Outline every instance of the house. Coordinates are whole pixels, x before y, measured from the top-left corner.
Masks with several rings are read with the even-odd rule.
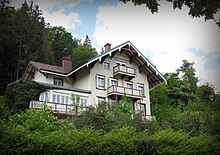
[[[118,100],[125,94],[127,96],[133,101],[133,106],[136,111],[142,110],[147,117],[151,117],[151,111],[149,91],[157,85],[166,82],[166,80],[162,75],[138,49],[129,41],[128,41],[111,49],[111,44],[106,44],[104,50],[101,54],[85,63],[72,71],[72,63],[71,56],[65,56],[62,60],[62,66],[55,66],[32,61],[29,63],[24,74],[23,78],[32,80],[52,87],[52,89],[45,92],[40,95],[39,101],[31,101],[30,108],[42,108],[41,102],[46,101],[48,105],[52,107],[55,112],[68,114],[71,102],[70,97],[71,94],[76,94],[80,96],[80,104],[87,106],[93,106],[104,101],[114,104]]]

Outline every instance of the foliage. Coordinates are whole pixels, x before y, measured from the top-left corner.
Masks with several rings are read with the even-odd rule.
[[[210,84],[206,83],[207,84],[198,87],[197,92],[198,96],[201,100],[203,102],[207,104],[208,104],[214,100],[215,94],[214,89],[211,85],[210,87]]]
[[[193,137],[183,132],[169,129],[165,130],[160,130],[153,134],[150,134],[146,131],[137,131],[134,127],[130,126],[114,127],[109,132],[103,132],[100,130],[95,130],[87,126],[83,128],[79,129],[72,127],[65,121],[61,121],[55,117],[53,115],[50,110],[28,110],[21,114],[16,114],[10,117],[11,118],[0,127],[0,154],[42,154],[42,152],[45,154],[215,154],[217,155],[219,150],[220,144],[214,137],[207,134],[203,134]]]
[[[204,132],[204,119],[202,115],[202,112],[196,111],[184,111],[182,114],[175,118],[175,119],[172,125],[175,130],[179,131],[183,131],[187,133],[189,133],[189,135],[196,136]]]
[[[91,48],[92,47],[91,42],[91,41],[88,36],[87,34],[86,37],[83,43],[83,46],[87,46]]]
[[[96,48],[92,48],[87,46],[82,46],[81,44],[81,46],[74,48],[72,52],[74,65],[74,68],[77,68],[78,67],[90,59],[93,58],[98,55],[98,54],[95,49]]]
[[[8,83],[12,82],[21,78],[24,71],[29,61],[32,60],[43,62],[47,62],[51,60],[50,59],[51,54],[49,50],[50,48],[48,42],[48,32],[47,30],[48,24],[45,22],[40,9],[39,9],[38,5],[34,5],[32,1],[29,5],[26,1],[19,7],[21,8],[16,9],[7,5],[7,1],[0,1],[3,3],[0,7],[0,31],[1,29],[0,38],[0,69],[1,77],[0,75],[1,90],[0,94],[4,95],[5,90]]]
[[[79,95],[71,94],[70,97],[70,101],[73,103],[70,104],[71,108],[71,110],[76,114],[74,115],[78,115],[80,108],[82,108],[82,105],[80,105],[80,96]]]
[[[2,0],[0,6],[0,46],[0,95],[5,95],[5,91],[8,84],[17,80],[21,78],[30,60],[35,61],[57,65],[61,64],[61,59],[64,55],[71,54],[74,47],[78,47],[80,44],[80,40],[76,39],[73,39],[72,35],[68,32],[62,27],[50,27],[48,23],[45,21],[41,11],[38,5],[35,5],[32,0],[29,4],[25,0],[19,8],[10,7],[10,4],[8,0]]]
[[[220,20],[219,18],[217,22],[214,17],[218,12],[220,10],[219,5],[220,5],[220,1],[206,0],[207,1],[189,0],[166,0],[166,2],[171,2],[173,5],[173,9],[182,9],[184,5],[185,6],[189,8],[189,10],[188,14],[193,17],[204,17],[206,21],[207,20],[214,20],[219,27],[220,27]],[[153,13],[158,12],[160,6],[159,1],[160,0],[119,0],[125,3],[131,1],[135,6],[138,5],[144,5]]]
[[[12,108],[12,112],[18,112],[28,108],[31,100],[38,100],[41,93],[50,88],[47,86],[42,85],[34,81],[26,80],[20,80],[7,87],[6,94],[6,96],[8,100],[8,104],[10,108],[11,110]]]
[[[0,124],[4,122],[6,120],[7,120],[10,115],[10,111],[9,107],[8,107],[6,102],[6,98],[2,96],[0,96]]]
[[[63,59],[61,58],[71,53],[72,49],[79,46],[80,44],[80,40],[74,39],[73,38],[71,34],[72,33],[67,32],[64,27],[59,26],[59,27],[56,26],[49,29],[50,33],[50,37],[52,49],[54,58],[57,61],[53,64],[57,65],[61,65],[61,61],[59,60]]]

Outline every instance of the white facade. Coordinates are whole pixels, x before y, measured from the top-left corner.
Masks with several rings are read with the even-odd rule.
[[[136,111],[142,110],[146,116],[151,116],[149,88],[163,82],[166,82],[162,75],[150,64],[130,42],[127,42],[123,44],[102,54],[91,60],[87,63],[76,69],[68,73],[58,73],[51,71],[40,69],[42,68],[32,69],[35,67],[28,67],[24,76],[26,78],[28,78],[40,83],[54,87],[46,92],[42,93],[39,99],[41,101],[47,101],[52,103],[63,104],[71,104],[70,98],[71,94],[80,95],[80,102],[85,106],[97,106],[95,105],[102,101],[111,102],[115,102],[120,99],[124,94],[130,98],[134,103],[134,107]],[[31,70],[34,74],[31,79],[27,73]]]

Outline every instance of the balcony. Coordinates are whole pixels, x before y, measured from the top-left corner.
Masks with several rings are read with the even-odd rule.
[[[141,90],[128,88],[120,86],[110,86],[109,88],[108,86],[107,94],[108,92],[108,96],[114,96],[118,95],[121,96],[125,95],[131,98],[136,99],[140,99],[145,97],[144,93],[141,92]]]
[[[47,102],[46,105],[50,107],[53,112],[54,113],[68,115],[76,115],[75,111],[73,106],[69,104],[55,103],[51,102]],[[41,101],[31,101],[30,103],[30,107],[28,108],[33,109],[44,109],[45,107],[44,105],[45,103]],[[90,107],[83,107],[82,110],[79,106],[78,113],[76,114],[79,114],[83,112],[84,111],[88,111],[88,108]]]
[[[130,79],[134,78],[135,76],[135,69],[134,68],[121,65],[116,65],[118,66],[113,67],[113,72],[114,76],[118,76],[118,75],[122,77],[122,78],[127,77]]]

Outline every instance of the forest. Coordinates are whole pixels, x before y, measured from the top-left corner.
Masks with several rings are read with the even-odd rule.
[[[71,33],[67,32],[65,28],[56,26],[52,27],[50,24],[45,21],[41,11],[38,5],[36,5],[32,2],[29,4],[26,2],[23,3],[20,8],[16,9],[10,6],[10,2],[6,0],[1,0],[0,7],[0,47],[0,95],[4,95],[7,85],[8,84],[17,80],[21,78],[27,65],[31,60],[54,65],[61,65],[61,58],[69,54],[73,55],[74,64],[73,69],[77,67],[89,59],[97,55],[96,49],[91,46],[91,42],[88,36],[85,36],[85,40],[76,39],[72,37]]]
[[[38,110],[28,109],[29,102],[39,98],[39,94],[49,88],[41,85],[33,81],[25,80],[21,80],[11,87],[6,85],[21,78],[25,68],[30,60],[59,65],[61,57],[67,54],[72,54],[74,67],[76,67],[98,54],[92,46],[88,36],[86,36],[83,42],[75,38],[62,27],[52,27],[45,21],[41,12],[38,6],[33,4],[24,2],[21,7],[17,9],[13,8],[5,1],[1,1],[0,8],[1,23],[0,26],[0,85],[0,154],[152,154],[180,154],[193,155],[191,154],[215,155],[219,154],[220,146],[220,94],[214,92],[214,86],[208,83],[200,84],[194,67],[194,63],[183,60],[182,64],[174,73],[166,73],[167,84],[162,84],[150,91],[152,114],[157,119],[151,120],[147,120],[142,117],[142,113],[134,113],[132,104],[126,96],[112,107],[107,103],[99,104],[97,108],[90,107],[89,110],[79,115],[74,116],[62,117],[58,115],[54,115],[50,108],[45,105],[44,110]]]

